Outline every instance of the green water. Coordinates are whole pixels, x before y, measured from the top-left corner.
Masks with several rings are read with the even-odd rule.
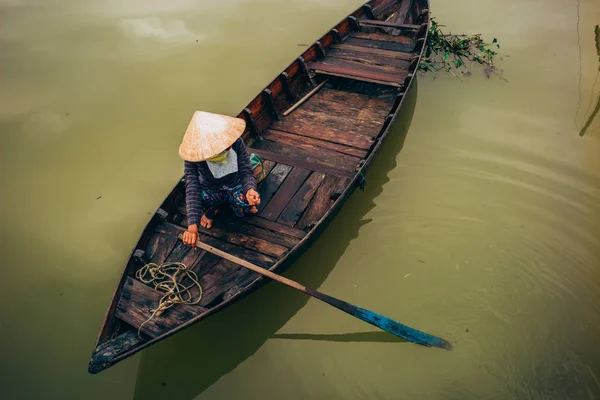
[[[479,70],[463,81],[447,75],[420,77],[392,134],[369,173],[367,191],[355,193],[322,237],[286,275],[308,285],[452,341],[453,352],[429,349],[400,341],[342,313],[274,283],[223,312],[97,375],[88,375],[87,365],[102,319],[126,258],[148,218],[183,172],[176,150],[193,110],[235,114],[305,47],[363,2],[354,0],[288,2],[281,0],[108,0],[101,2],[66,0],[0,0],[0,317],[0,398],[14,399],[599,399],[600,391],[600,119],[593,121],[583,137],[579,136],[600,95],[593,27],[600,22],[600,3],[592,0],[498,1],[485,0],[431,1],[432,15],[454,32],[481,32],[487,40],[497,36],[504,58],[498,62],[508,82],[486,78]]]

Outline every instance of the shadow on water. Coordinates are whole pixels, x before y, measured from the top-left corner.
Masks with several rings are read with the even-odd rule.
[[[253,354],[270,338],[289,339],[343,341],[404,342],[384,332],[351,333],[332,335],[311,335],[299,334],[276,335],[277,331],[307,303],[309,297],[282,285],[269,283],[258,291],[221,312],[144,351],[141,356],[134,399],[191,399],[201,393]],[[416,79],[408,94],[403,107],[380,152],[367,172],[367,186],[364,192],[356,191],[348,200],[340,212],[321,236],[295,264],[286,272],[286,276],[316,290],[325,280],[345,251],[351,240],[357,237],[359,229],[371,221],[362,218],[375,206],[374,200],[381,194],[384,184],[389,181],[387,174],[396,167],[396,157],[402,148],[413,116],[417,98],[417,82]]]
[[[341,342],[371,342],[386,343],[409,342],[402,338],[395,336],[383,331],[373,331],[371,332],[361,332],[342,334],[276,334],[271,337],[271,339],[311,340],[316,341]]]

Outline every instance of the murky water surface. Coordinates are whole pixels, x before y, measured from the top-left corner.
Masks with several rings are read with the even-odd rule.
[[[0,336],[1,350],[0,398],[7,399],[502,399],[599,399],[600,391],[600,116],[580,135],[600,97],[594,26],[600,23],[600,3],[594,0],[476,1],[432,1],[432,14],[454,32],[481,32],[487,40],[497,36],[504,56],[498,63],[507,81],[485,78],[480,70],[464,81],[445,75],[420,77],[401,118],[369,174],[367,191],[355,193],[324,235],[287,274],[294,279],[454,342],[453,352],[428,349],[400,341],[342,313],[273,283],[235,306],[98,375],[87,374],[87,363],[105,310],[125,260],[148,218],[183,172],[176,150],[191,113],[199,109],[234,115],[303,49],[363,1],[133,0],[82,1],[0,0],[0,153],[1,201]]]

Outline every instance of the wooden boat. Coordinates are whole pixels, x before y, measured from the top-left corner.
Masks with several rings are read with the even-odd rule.
[[[211,229],[200,228],[200,240],[217,249],[275,272],[281,272],[303,252],[326,226],[355,188],[363,183],[363,174],[382,144],[413,80],[425,46],[429,21],[428,0],[371,0],[344,19],[307,49],[250,102],[238,116],[248,123],[243,137],[251,152],[263,157],[267,176],[259,187],[261,202],[258,215],[238,219],[221,213]],[[97,373],[149,346],[219,311],[260,287],[266,281],[263,277],[214,254],[185,246],[177,236],[187,229],[185,198],[185,181],[181,179],[151,218],[129,258],[106,313],[89,366],[89,373]],[[140,328],[157,305],[162,293],[136,279],[135,272],[149,261],[156,263],[181,262],[197,273],[203,289],[202,301],[197,305],[175,305]]]

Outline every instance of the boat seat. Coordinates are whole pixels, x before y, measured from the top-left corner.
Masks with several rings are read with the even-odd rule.
[[[307,67],[316,74],[335,76],[396,87],[402,87],[406,78],[409,74],[409,69],[413,56],[412,52],[416,42],[411,36],[394,36],[381,33],[371,33],[355,32],[348,36],[342,44],[334,45],[329,48],[325,57],[320,60],[307,63]]]
[[[416,30],[420,28],[420,25],[408,24],[400,24],[392,22],[386,21],[366,19],[359,19],[358,22],[361,26],[367,27],[388,28],[393,28],[407,30]]]

